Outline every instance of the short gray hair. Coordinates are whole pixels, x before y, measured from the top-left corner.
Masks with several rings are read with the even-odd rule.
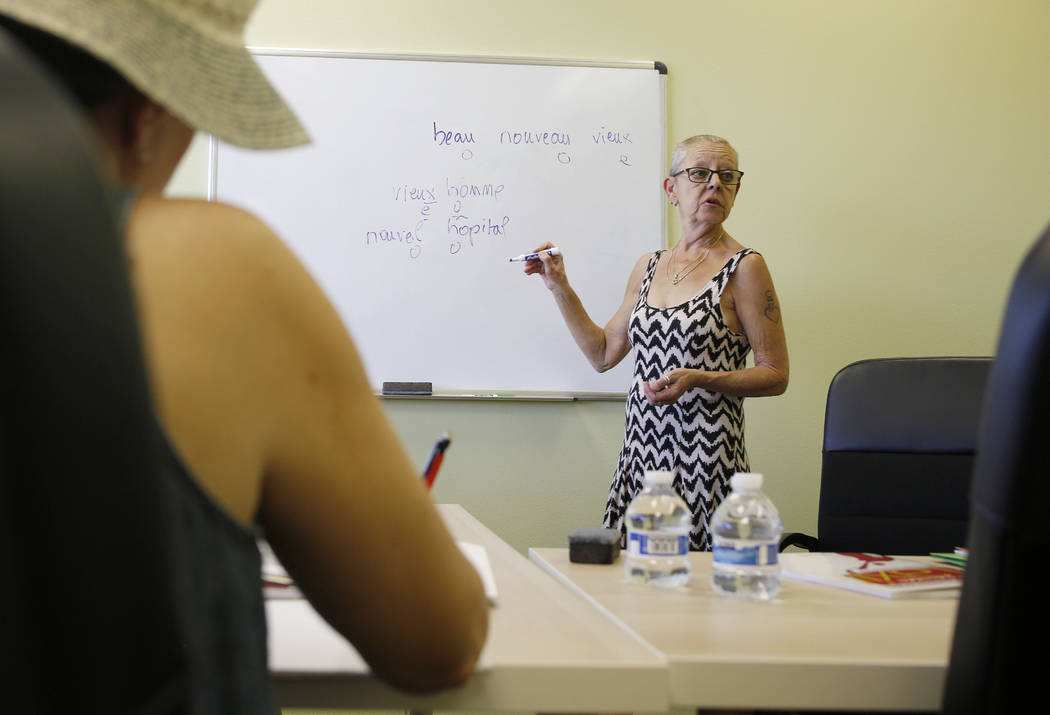
[[[672,151],[669,171],[669,175],[673,175],[681,169],[681,165],[688,151],[693,147],[699,144],[713,144],[721,146],[727,149],[739,160],[739,155],[729,142],[725,139],[714,135],[702,134],[690,137],[678,143]]]

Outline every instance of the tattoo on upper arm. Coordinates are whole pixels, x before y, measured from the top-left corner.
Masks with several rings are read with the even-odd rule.
[[[766,303],[764,310],[764,314],[767,319],[774,323],[780,323],[780,313],[772,291],[770,290],[765,291]]]

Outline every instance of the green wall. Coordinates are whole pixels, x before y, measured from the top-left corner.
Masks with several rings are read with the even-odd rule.
[[[668,66],[669,143],[699,132],[725,135],[736,147],[747,175],[728,226],[738,240],[764,253],[781,297],[791,359],[791,383],[785,396],[747,400],[747,435],[753,470],[762,471],[789,530],[815,531],[824,398],[833,373],[852,360],[883,356],[992,354],[1009,284],[1022,255],[1050,219],[1050,48],[1050,3],[1037,0],[990,3],[959,0],[759,0],[725,3],[679,0],[657,4],[603,0],[441,0],[264,0],[248,30],[249,45],[291,48],[662,61]],[[622,404],[598,402],[574,403],[430,402],[401,400],[384,403],[410,454],[421,467],[438,433],[450,429],[456,437],[433,493],[436,501],[461,503],[515,547],[563,545],[570,530],[599,523],[623,428]],[[171,194],[204,195],[206,144],[197,141],[172,184]],[[671,240],[678,239],[676,217],[671,217]]]

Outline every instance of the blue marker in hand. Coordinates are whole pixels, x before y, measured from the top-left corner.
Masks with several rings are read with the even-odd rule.
[[[558,255],[561,253],[559,248],[555,247],[543,250],[542,251],[519,255],[509,259],[510,262],[519,262],[539,259],[540,253],[545,253],[551,256]]]

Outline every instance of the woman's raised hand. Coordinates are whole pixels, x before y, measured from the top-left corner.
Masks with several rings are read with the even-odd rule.
[[[524,271],[525,275],[539,274],[543,280],[545,286],[552,291],[561,286],[567,285],[567,279],[564,268],[564,263],[562,255],[558,254],[552,256],[546,253],[540,253],[539,257],[525,262]],[[546,242],[533,249],[533,253],[556,247],[552,243]]]

